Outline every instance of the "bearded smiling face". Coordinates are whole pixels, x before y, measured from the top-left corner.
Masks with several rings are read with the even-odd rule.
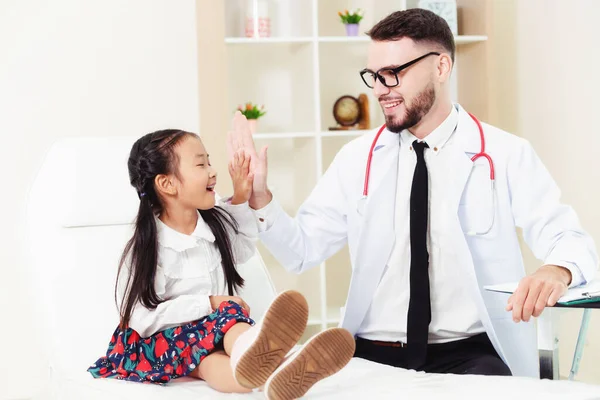
[[[381,107],[388,130],[399,134],[402,130],[416,128],[426,115],[435,107],[441,85],[439,70],[440,59],[449,57],[437,46],[428,43],[417,43],[407,37],[398,40],[384,41],[372,40],[369,48],[367,68],[361,72],[364,81],[371,88]]]

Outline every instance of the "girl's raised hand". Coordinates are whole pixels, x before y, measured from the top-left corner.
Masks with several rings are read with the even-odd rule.
[[[247,202],[252,194],[254,173],[250,171],[251,155],[243,149],[239,149],[234,153],[232,158],[229,163],[229,172],[232,179],[234,193],[231,202],[234,204],[241,204]]]

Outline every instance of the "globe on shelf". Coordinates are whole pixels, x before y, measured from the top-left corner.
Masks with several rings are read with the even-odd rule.
[[[335,120],[339,125],[335,127],[330,127],[329,130],[337,130],[366,129],[370,129],[370,123],[368,102],[368,98],[366,94],[361,94],[358,98],[348,95],[342,96],[335,101],[333,108],[333,115]]]

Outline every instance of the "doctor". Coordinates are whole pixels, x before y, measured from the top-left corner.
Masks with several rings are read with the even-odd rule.
[[[239,114],[234,117],[234,128],[228,139],[230,150],[245,148],[254,156],[255,185],[250,205],[255,208],[262,242],[286,269],[299,274],[321,263],[348,243],[352,265],[352,277],[341,326],[355,334],[357,347],[355,356],[390,365],[439,373],[539,376],[535,328],[530,321],[572,287],[590,280],[598,267],[594,243],[582,229],[572,208],[559,202],[559,189],[527,141],[479,121],[457,104],[452,104],[449,81],[456,51],[453,36],[446,22],[429,11],[411,9],[392,13],[371,28],[367,67],[359,73],[365,84],[373,90],[385,116],[385,126],[345,144],[294,218],[287,215],[269,191],[266,182],[266,148],[257,154],[245,118]],[[526,242],[542,264],[530,277],[525,273],[516,227],[522,228]],[[520,280],[518,290],[509,299],[484,290],[483,286]]]

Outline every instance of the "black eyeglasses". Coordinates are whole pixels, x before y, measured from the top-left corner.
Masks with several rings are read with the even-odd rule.
[[[400,84],[400,79],[398,76],[399,72],[415,64],[425,58],[431,55],[441,55],[437,52],[430,52],[400,66],[393,68],[384,67],[375,72],[368,69],[364,69],[360,71],[360,75],[364,83],[370,88],[374,88],[377,79],[385,86],[389,88],[395,87]]]

